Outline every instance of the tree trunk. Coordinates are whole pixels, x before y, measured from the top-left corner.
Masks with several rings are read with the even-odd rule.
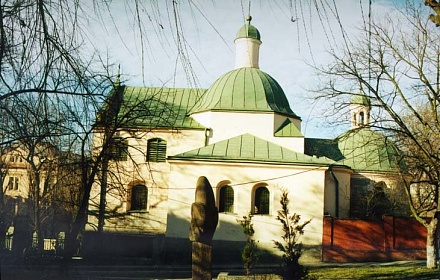
[[[105,157],[102,163],[102,176],[101,180],[100,197],[99,209],[98,218],[98,229],[97,227],[98,232],[102,233],[104,229],[105,221],[105,211],[106,203],[107,183],[108,165],[108,161],[107,157]]]
[[[427,235],[426,248],[427,268],[434,269],[438,268],[437,267],[437,252],[438,248],[437,243],[437,229],[438,225],[439,213],[436,213],[427,227]]]
[[[34,206],[34,229],[37,235],[37,252],[41,254],[44,250],[44,239],[42,227],[41,222],[41,215],[40,202],[41,198],[40,197],[40,180],[39,175],[38,173],[37,177],[33,183],[34,185],[34,202],[33,200]]]

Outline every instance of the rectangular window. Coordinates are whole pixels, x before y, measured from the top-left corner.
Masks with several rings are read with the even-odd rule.
[[[128,156],[128,142],[127,140],[122,138],[123,137],[116,137],[112,139],[112,142],[110,146],[110,158],[117,161],[126,161]]]
[[[14,189],[13,188],[14,182],[14,177],[9,177],[8,188],[10,190]]]
[[[8,185],[8,189],[11,190],[18,190],[19,188],[19,178],[17,177],[9,177]]]
[[[135,211],[147,210],[147,205],[148,189],[143,185],[136,185],[132,187],[131,192],[131,206],[130,210]]]
[[[149,139],[147,145],[147,161],[150,162],[165,162],[166,160],[166,146],[167,144],[165,140],[158,138],[152,138],[154,139]]]

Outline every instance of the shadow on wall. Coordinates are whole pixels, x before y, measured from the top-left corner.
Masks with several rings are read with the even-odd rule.
[[[241,251],[245,244],[245,236],[240,225],[236,220],[241,217],[238,215],[229,215],[228,220],[222,219],[221,218],[212,242],[212,261],[213,265],[231,264],[242,264]],[[165,237],[161,262],[167,264],[173,265],[182,264],[191,264],[191,242],[188,238],[174,237]],[[282,263],[281,257],[275,248],[273,242],[265,242],[267,243],[258,242],[260,251],[258,265],[266,265],[275,266]],[[307,262],[316,261],[321,259],[321,246],[304,246],[304,253],[302,259]],[[188,234],[190,224],[188,220],[177,217],[169,213],[168,218],[168,223],[172,223]],[[237,236],[229,236],[230,240],[221,240],[218,236],[227,236],[232,233]],[[281,232],[279,236],[274,236],[273,239],[281,240]],[[274,216],[272,216],[274,223],[277,223]]]
[[[331,217],[324,217],[324,223],[323,246],[323,260],[336,262],[359,261],[388,261],[405,260],[424,259],[426,256],[426,229],[414,219],[406,218],[400,218],[389,216],[384,216],[382,220],[378,221],[335,219]]]
[[[108,232],[100,233],[89,231],[83,235],[82,252],[82,257],[99,262],[100,259],[121,258],[141,258],[156,264],[179,265],[191,265],[191,242],[188,238],[168,237],[161,235],[134,234],[119,232]],[[239,241],[230,241],[214,239],[212,243],[212,259],[213,265],[230,264],[242,264],[241,251],[245,244],[244,237]],[[281,262],[280,257],[268,250],[262,249],[258,264],[268,264],[273,265]],[[177,217],[173,215],[168,215],[168,222],[173,224],[181,229],[185,229],[189,234],[189,221]],[[223,221],[222,226],[234,232],[238,232],[244,236],[242,232],[239,224],[228,223]]]

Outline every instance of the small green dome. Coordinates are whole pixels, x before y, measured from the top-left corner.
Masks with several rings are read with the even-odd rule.
[[[245,19],[247,20],[246,24],[241,27],[238,31],[236,35],[236,39],[241,38],[251,38],[259,40],[261,39],[260,33],[257,28],[250,24],[250,22],[252,18],[249,16]]]
[[[356,94],[355,96],[354,94],[351,100],[350,104],[355,105],[359,105],[370,106],[370,101],[369,97],[363,94]]]
[[[205,93],[198,103],[194,106],[190,113],[195,113],[213,110],[222,111],[244,111],[267,112],[274,112],[284,114],[298,118],[293,112],[290,107],[284,92],[276,80],[266,73],[258,69],[249,67],[243,67],[231,71],[223,75],[215,81],[209,89]]]

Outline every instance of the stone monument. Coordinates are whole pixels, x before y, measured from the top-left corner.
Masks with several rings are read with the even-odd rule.
[[[218,221],[218,210],[215,204],[214,194],[211,186],[207,178],[203,176],[198,178],[195,194],[195,201],[191,207],[191,223],[190,227],[189,238],[192,242],[192,279],[212,279],[211,246],[213,236],[215,232]]]

